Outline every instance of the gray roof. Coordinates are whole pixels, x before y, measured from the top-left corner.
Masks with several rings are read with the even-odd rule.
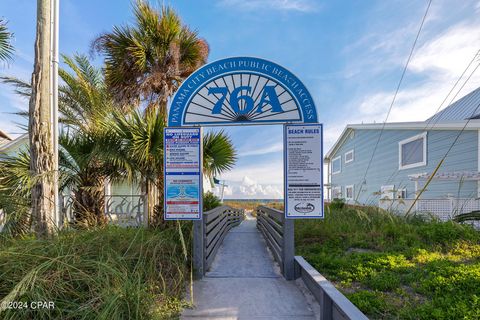
[[[471,92],[450,105],[427,120],[427,122],[434,123],[438,122],[457,121],[472,119],[478,119],[480,116],[480,88],[477,89]]]
[[[12,140],[8,135],[0,130],[0,137],[1,139]]]

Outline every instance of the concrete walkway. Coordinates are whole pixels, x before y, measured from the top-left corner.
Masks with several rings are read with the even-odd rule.
[[[219,250],[210,270],[203,279],[194,282],[194,294],[195,308],[183,310],[182,319],[229,319],[260,319],[264,320],[271,319],[315,319],[314,314],[305,297],[294,281],[286,281],[280,273],[278,267],[267,250],[265,242],[256,227],[256,220],[249,216],[240,225],[229,232]]]

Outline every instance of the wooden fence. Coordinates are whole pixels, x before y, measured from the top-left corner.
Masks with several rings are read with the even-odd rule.
[[[256,211],[257,215],[257,228],[259,229],[263,236],[275,259],[279,265],[285,278],[288,280],[294,280],[294,220],[285,219],[283,212],[278,210],[263,206],[259,206]]]
[[[194,267],[196,275],[200,279],[210,267],[219,248],[229,230],[242,222],[245,214],[243,209],[237,209],[227,206],[222,206],[203,213],[203,220],[198,221],[194,221]]]
[[[330,282],[323,276],[301,256],[295,256],[295,277],[302,279],[305,285],[310,291],[320,305],[320,320],[368,320],[368,318]]]

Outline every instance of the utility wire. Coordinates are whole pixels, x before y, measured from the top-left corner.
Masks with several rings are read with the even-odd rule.
[[[415,39],[404,67],[399,81],[397,86],[391,103],[384,122],[383,123],[382,128],[380,132],[370,159],[368,164],[363,178],[360,182],[360,187],[356,197],[355,202],[357,202],[362,190],[363,186],[365,180],[372,162],[379,143],[383,134],[384,129],[394,104],[405,75],[409,64],[413,55],[419,37],[422,30],[432,2],[432,0],[429,0],[429,2],[417,33]]]
[[[421,196],[426,189],[426,188],[430,183],[444,162],[446,158],[462,134],[469,123],[475,115],[477,111],[480,107],[480,103],[475,109],[464,125],[462,129],[458,134],[453,142],[443,157],[440,161],[422,189],[416,196],[410,207],[406,213],[406,216],[408,216],[412,209],[415,205],[420,196]]]
[[[435,112],[434,115],[438,113],[446,101],[465,74],[477,57],[480,52],[480,50],[475,53],[473,58],[457,80],[454,85],[444,99]],[[449,105],[451,105],[461,91],[471,78],[480,65],[479,63],[477,65],[464,82],[453,97],[451,99]],[[429,127],[432,128],[439,122],[439,118],[434,120],[430,127],[430,123],[432,120],[432,116],[427,122],[425,127],[421,131],[429,130]],[[387,181],[386,183],[390,182],[399,172],[398,168]],[[411,154],[413,151],[417,151],[412,149]]]
[[[435,112],[434,115],[438,113],[442,107],[459,83],[478,56],[480,52],[480,50],[478,50],[470,61],[469,63],[455,83],[446,96]],[[480,62],[468,76],[452,98],[451,97],[449,105],[451,105],[458,95],[469,81],[480,65]],[[432,116],[427,122],[425,126],[422,131],[429,130],[429,127],[432,128],[439,122],[439,118],[435,119],[430,127],[430,122],[432,122]],[[394,179],[399,172],[399,169],[396,169],[385,183],[386,185]],[[402,178],[397,189],[403,188],[402,183],[404,182],[404,178]],[[417,150],[411,150],[410,155],[413,151]],[[392,204],[393,206],[393,201]]]

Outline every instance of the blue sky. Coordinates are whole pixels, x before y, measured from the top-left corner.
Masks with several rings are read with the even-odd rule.
[[[262,57],[285,66],[297,75],[309,89],[315,101],[320,121],[325,125],[325,151],[333,144],[346,123],[384,121],[399,78],[427,5],[427,0],[351,1],[291,0],[179,0],[161,1],[151,0],[152,4],[169,4],[177,10],[185,23],[198,30],[200,36],[206,39],[210,45],[210,61],[230,56],[244,55]],[[480,3],[476,1],[434,0],[389,121],[423,121],[435,112],[456,80],[475,53],[480,49]],[[276,126],[227,128],[240,154],[236,169],[220,178],[228,180],[227,196],[235,198],[282,197],[282,127]],[[65,54],[88,53],[91,40],[102,32],[111,30],[112,26],[132,22],[131,2],[127,0],[76,0],[61,0],[60,19],[60,51]],[[0,66],[0,73],[29,79],[32,72],[36,6],[34,0],[0,0],[0,16],[9,21],[8,26],[15,35],[14,45],[17,50],[14,61],[7,65]],[[0,129],[13,134],[20,131],[14,123],[22,120],[8,113],[27,109],[27,102],[15,96],[9,87],[0,84]],[[458,97],[479,86],[480,78],[475,74]]]

